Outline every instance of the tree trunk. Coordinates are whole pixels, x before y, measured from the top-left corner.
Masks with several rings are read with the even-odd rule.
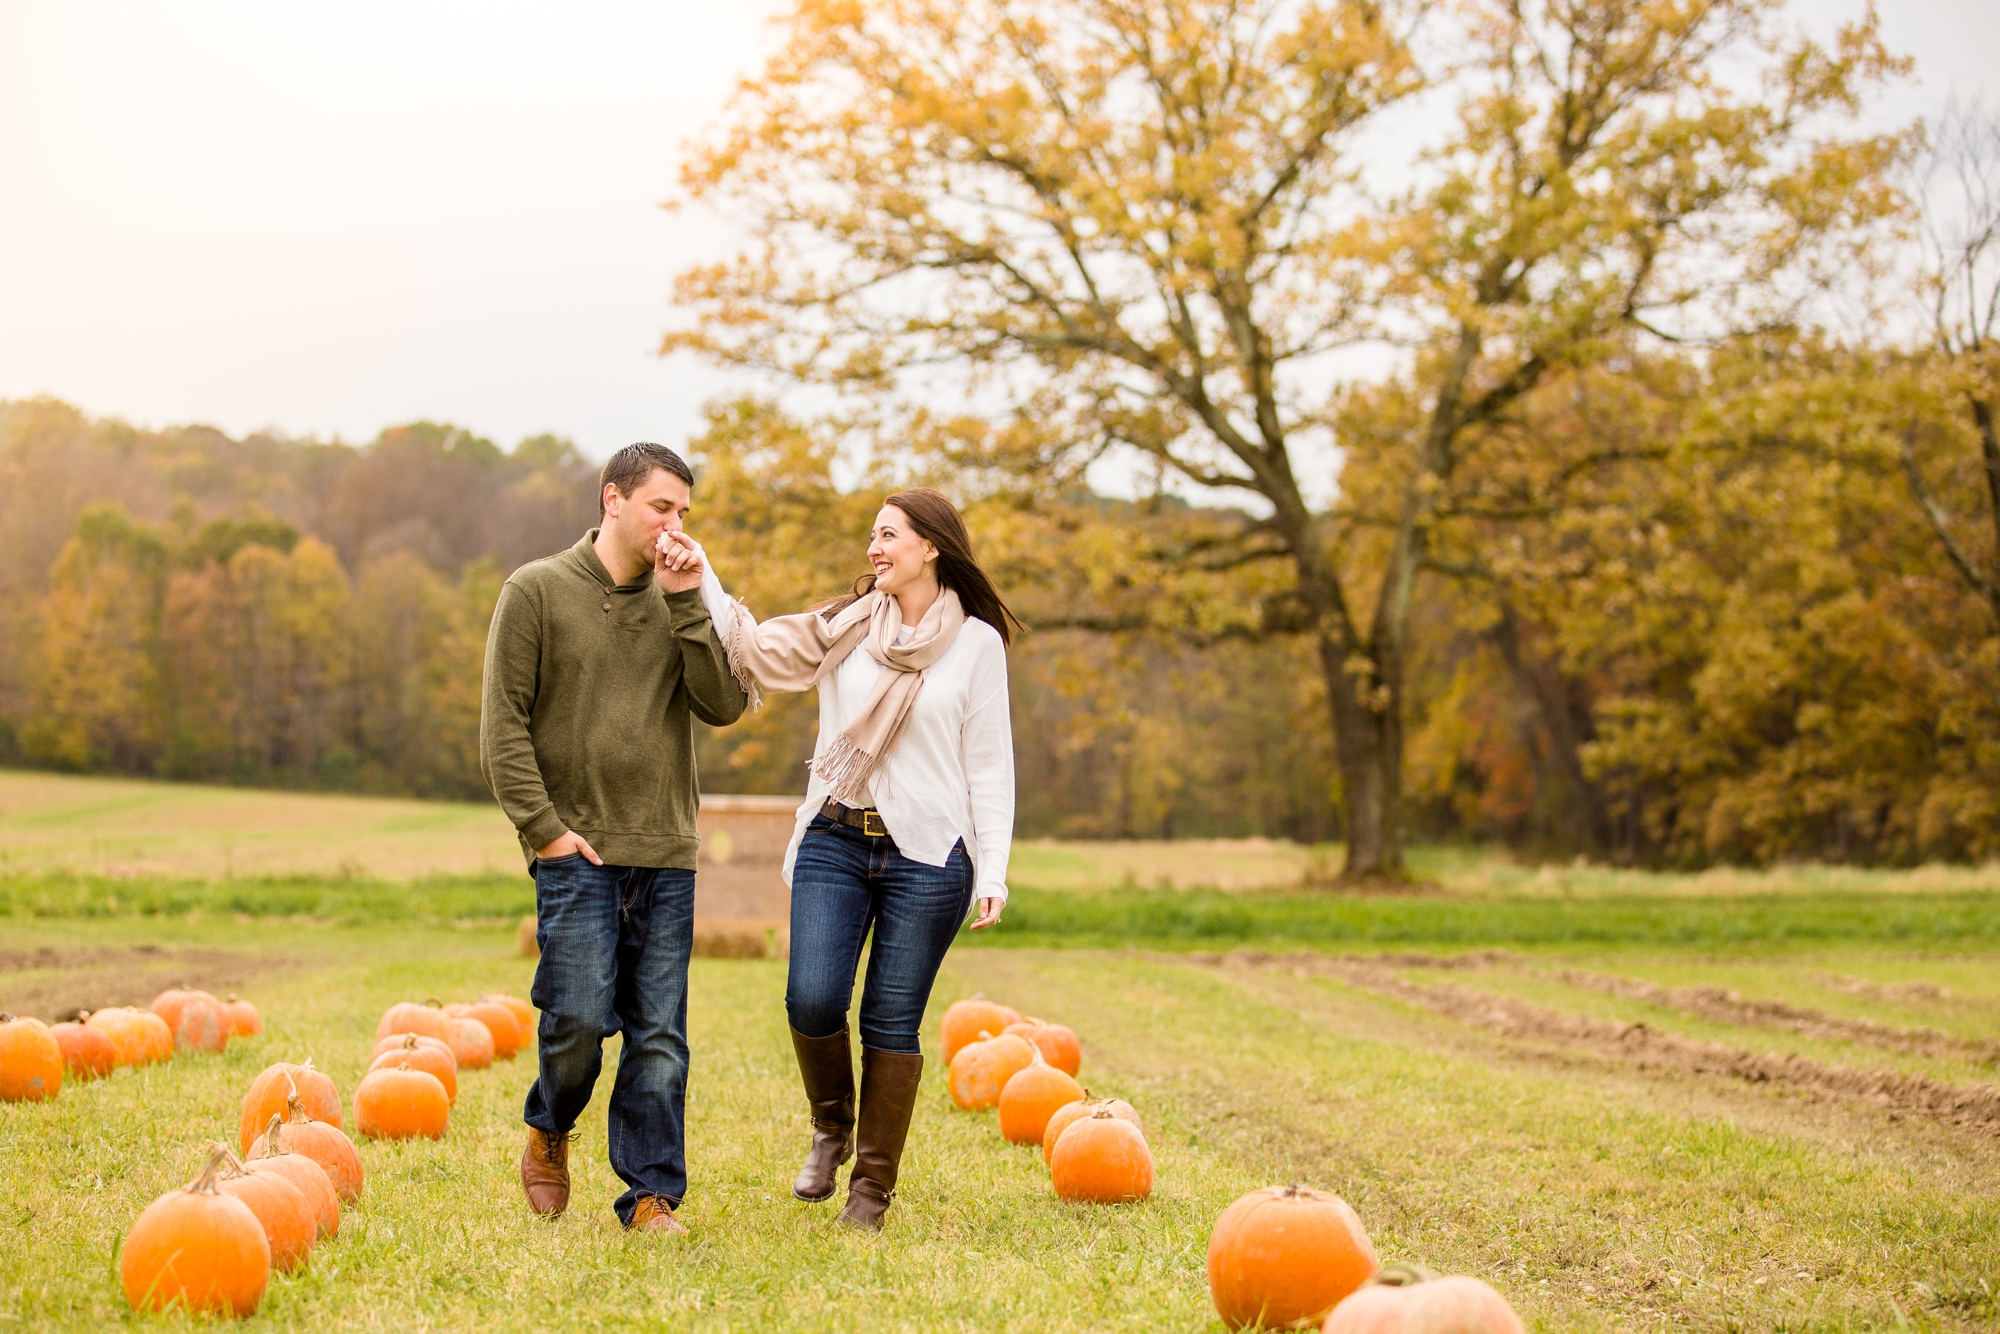
[[[1319,645],[1333,725],[1338,766],[1343,780],[1346,853],[1341,878],[1345,882],[1401,881],[1407,878],[1403,849],[1401,769],[1403,744],[1400,710],[1400,680],[1385,682],[1373,656],[1345,646],[1336,635],[1320,634]]]
[[[1568,683],[1556,668],[1530,660],[1521,641],[1518,623],[1511,605],[1503,598],[1500,602],[1500,616],[1491,637],[1511,673],[1533,698],[1550,743],[1551,758],[1563,789],[1560,796],[1566,838],[1588,852],[1601,853],[1608,844],[1609,828],[1601,792],[1585,771],[1579,754],[1582,745],[1593,738],[1594,731],[1588,714],[1575,709]]]

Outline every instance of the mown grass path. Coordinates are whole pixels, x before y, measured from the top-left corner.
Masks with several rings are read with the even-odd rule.
[[[368,1193],[303,1273],[277,1281],[250,1328],[381,1329],[1214,1330],[1203,1271],[1209,1224],[1241,1190],[1293,1179],[1340,1191],[1362,1212],[1383,1255],[1481,1275],[1503,1290],[1537,1329],[1991,1329],[2000,1274],[2000,1144],[1960,1130],[1718,1081],[1649,1074],[1556,1047],[1507,1041],[1338,982],[1131,952],[959,949],[949,958],[937,1001],[980,990],[1077,1028],[1085,1045],[1084,1083],[1139,1105],[1159,1164],[1157,1195],[1142,1206],[1076,1209],[1052,1199],[1038,1151],[1005,1146],[990,1118],[953,1110],[933,1064],[890,1230],[878,1239],[841,1233],[831,1207],[798,1205],[787,1192],[807,1131],[781,1012],[783,964],[697,960],[693,972],[690,1238],[664,1242],[623,1236],[607,1207],[619,1188],[603,1161],[602,1095],[585,1116],[572,1214],[554,1227],[527,1215],[514,1177],[529,1059],[467,1075],[444,1142],[364,1146]],[[313,1056],[351,1100],[384,1005],[500,987],[525,995],[530,971],[500,930],[172,920],[43,923],[14,918],[5,927],[25,986],[38,946],[96,950],[94,967],[137,943],[250,972],[270,1030],[261,1041],[67,1090],[54,1104],[0,1108],[0,1326],[86,1329],[137,1319],[126,1312],[112,1272],[117,1241],[147,1200],[192,1175],[203,1139],[228,1137],[248,1078],[269,1061]],[[1826,967],[1892,979],[1899,965],[1854,953]]]

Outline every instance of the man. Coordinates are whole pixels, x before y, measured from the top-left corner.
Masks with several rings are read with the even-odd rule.
[[[700,593],[700,550],[680,532],[691,501],[692,474],[679,455],[657,444],[637,443],[616,452],[600,474],[601,523],[565,552],[521,567],[504,585],[491,624],[485,662],[480,741],[482,772],[517,831],[536,889],[540,961],[530,994],[539,1011],[539,1073],[526,1099],[527,1146],[520,1165],[523,1188],[535,1213],[559,1216],[568,1205],[570,1131],[592,1096],[605,1036],[622,1029],[623,1043],[607,1115],[609,1162],[628,1188],[614,1206],[626,1228],[655,1232],[683,1232],[673,1213],[685,1193],[684,1104],[689,1061],[686,1033],[687,966],[692,947],[698,804],[690,717],[726,726],[747,707]]]

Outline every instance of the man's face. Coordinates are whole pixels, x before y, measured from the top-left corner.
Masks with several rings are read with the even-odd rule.
[[[656,468],[626,496],[621,496],[614,485],[607,484],[604,491],[604,528],[627,550],[651,567],[656,542],[661,533],[681,531],[684,518],[692,505],[689,483],[664,469]]]

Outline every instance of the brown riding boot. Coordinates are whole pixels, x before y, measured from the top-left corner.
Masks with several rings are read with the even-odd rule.
[[[675,1217],[669,1204],[659,1196],[642,1196],[637,1202],[632,1220],[627,1226],[627,1230],[632,1232],[685,1233],[687,1229]]]
[[[793,1195],[804,1202],[819,1202],[831,1198],[836,1188],[836,1169],[853,1155],[855,1116],[855,1084],[848,1029],[843,1027],[837,1034],[811,1039],[792,1029],[792,1039],[812,1117],[813,1139],[805,1162],[793,1185]]]
[[[880,1230],[894,1193],[899,1167],[918,1091],[923,1063],[922,1055],[880,1051],[864,1046],[855,1161],[850,1177],[848,1198],[839,1222],[865,1230]]]
[[[521,1182],[531,1208],[537,1215],[556,1216],[564,1212],[569,1201],[570,1181],[567,1158],[572,1135],[550,1135],[529,1126],[527,1144],[520,1163]]]

